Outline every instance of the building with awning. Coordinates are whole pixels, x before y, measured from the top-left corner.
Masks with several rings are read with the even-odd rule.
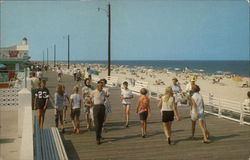
[[[0,67],[1,65],[0,72],[0,82],[6,82],[10,81],[16,77],[18,73],[23,72],[24,72],[24,68],[30,63],[29,58],[30,60],[29,52],[29,48],[28,41],[26,37],[24,37],[21,44],[11,46],[7,47],[0,48]]]
[[[29,62],[30,57],[28,51],[29,53],[29,49],[28,42],[27,38],[23,38],[22,40],[22,44],[13,46],[0,48],[0,64],[6,65],[8,67],[5,69],[10,71],[13,70],[18,71],[23,70],[23,65]]]

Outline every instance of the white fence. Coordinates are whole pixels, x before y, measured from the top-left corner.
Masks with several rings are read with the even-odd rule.
[[[250,108],[248,107],[244,107],[241,102],[233,101],[225,99],[221,99],[214,97],[210,94],[207,96],[203,95],[206,106],[210,106],[210,110],[207,109],[205,112],[214,115],[218,116],[219,118],[223,118],[231,120],[238,122],[240,122],[240,124],[245,124],[250,125],[250,122],[245,121],[244,119],[246,116],[250,116]],[[131,89],[132,90],[134,94],[140,94],[140,92],[141,88],[145,88],[148,89],[150,97],[158,99],[161,94],[163,94],[162,90],[159,87],[156,91],[152,91],[149,86],[148,82],[140,81],[135,80],[134,84],[129,84],[129,89]],[[110,77],[106,77],[106,78],[108,82],[108,86],[112,87],[117,86],[122,86],[121,82],[125,81],[123,78],[122,80],[117,77],[108,76]],[[92,77],[93,82],[96,82],[105,77],[101,77],[94,75]],[[239,115],[238,117],[236,116]]]
[[[245,121],[244,119],[246,116],[250,116],[250,107],[246,106],[245,106],[240,102],[224,99],[220,99],[215,97],[211,94],[207,95],[209,96],[203,96],[204,100],[204,103],[209,107],[210,105],[210,110],[206,110],[205,112],[210,114],[218,116],[219,118],[223,118],[231,120],[238,122],[240,122],[240,124],[245,124],[250,125],[250,122]],[[239,115],[238,117],[236,116]]]

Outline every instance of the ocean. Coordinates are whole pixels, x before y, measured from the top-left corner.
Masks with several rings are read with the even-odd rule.
[[[250,77],[250,61],[225,61],[227,60],[220,61],[222,60],[214,61],[193,60],[127,60],[123,61],[119,60],[112,60],[111,63],[113,65],[125,65],[130,67],[141,66],[150,67],[158,69],[162,69],[166,68],[170,70],[174,70],[176,68],[180,68],[180,70],[182,70],[186,67],[187,67],[193,71],[202,69],[207,74],[212,74],[218,72],[216,71],[230,72],[237,75]],[[83,63],[96,64],[102,64],[106,65],[108,61],[71,61],[71,64]]]

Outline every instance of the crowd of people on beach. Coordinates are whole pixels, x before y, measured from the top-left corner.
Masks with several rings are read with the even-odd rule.
[[[96,135],[96,140],[97,144],[101,144],[102,136],[102,132],[106,130],[104,124],[108,115],[112,112],[110,100],[109,98],[111,94],[108,87],[106,87],[107,81],[106,79],[101,79],[97,82],[96,87],[93,86],[91,80],[91,76],[84,79],[84,86],[81,88],[74,86],[71,94],[67,93],[63,84],[59,83],[55,88],[54,101],[55,121],[56,127],[59,127],[59,123],[60,121],[61,132],[65,133],[64,125],[66,120],[66,112],[69,108],[71,110],[70,116],[73,128],[72,132],[78,134],[80,133],[80,122],[81,110],[83,109],[85,120],[87,124],[87,130],[95,129]],[[161,114],[164,134],[165,134],[168,144],[171,144],[171,129],[172,123],[175,118],[178,122],[180,118],[177,108],[177,104],[185,101],[191,107],[190,112],[192,128],[191,136],[192,140],[194,138],[196,121],[198,122],[203,138],[203,143],[209,143],[209,134],[206,125],[204,110],[204,102],[202,96],[199,92],[201,88],[194,82],[196,81],[195,77],[192,77],[186,87],[184,91],[183,91],[178,83],[178,79],[173,77],[172,82],[173,84],[165,89],[165,93],[161,96],[158,104],[157,105],[161,110]],[[31,72],[32,98],[33,109],[38,110],[38,120],[40,128],[43,128],[44,118],[49,101],[50,95],[49,91],[46,87],[46,81],[38,77],[35,72]],[[141,126],[140,124],[142,138],[147,138],[147,120],[151,115],[150,98],[147,96],[149,91],[145,88],[141,88],[139,97],[137,101],[137,105],[136,112],[140,120]],[[129,88],[129,84],[126,80],[122,85],[121,90],[121,105],[123,106],[124,114],[124,127],[129,128],[129,119],[130,109],[134,96],[132,92]],[[59,77],[63,76],[61,71],[57,71]],[[250,94],[248,91],[248,106],[249,104]],[[62,70],[59,67],[58,70]]]

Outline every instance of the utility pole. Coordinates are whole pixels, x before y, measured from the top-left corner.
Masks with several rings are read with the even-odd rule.
[[[70,35],[68,35],[68,70],[70,67]]]
[[[108,11],[107,9],[99,8],[98,7],[98,11],[105,11],[108,17],[108,76],[112,75],[111,74],[111,5],[109,2],[108,7]]]
[[[54,67],[56,67],[56,45],[54,43]]]
[[[47,65],[48,67],[49,56],[48,58],[49,53],[49,49],[47,47]]]
[[[44,55],[45,57],[44,53],[45,54],[43,50],[43,66],[44,68],[44,64],[45,58]]]
[[[108,7],[108,76],[112,75],[111,74],[111,6],[109,2]]]

